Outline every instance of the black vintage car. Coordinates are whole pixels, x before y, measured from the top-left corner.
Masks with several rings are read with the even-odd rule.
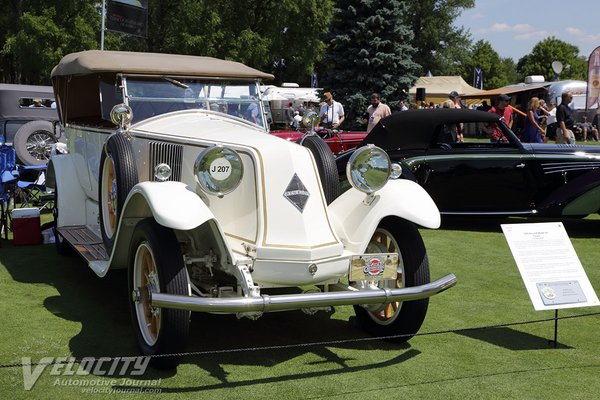
[[[386,150],[392,161],[401,165],[404,179],[411,179],[423,186],[436,203],[442,214],[451,215],[495,215],[552,216],[579,217],[598,212],[600,208],[600,146],[563,145],[536,143],[523,143],[496,114],[470,110],[437,109],[433,110],[411,110],[394,114],[382,120],[364,140],[363,144],[373,144]],[[454,143],[452,135],[458,123],[468,135],[464,143]],[[493,129],[500,129],[507,141],[491,142],[488,133]],[[341,177],[351,151],[338,156],[337,161]]]

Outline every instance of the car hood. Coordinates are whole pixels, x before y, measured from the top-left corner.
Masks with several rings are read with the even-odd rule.
[[[539,155],[549,154],[550,155],[570,155],[578,157],[584,156],[588,156],[595,159],[600,159],[600,146],[586,145],[553,144],[553,143],[544,144],[540,143],[523,143],[523,148],[527,151]]]

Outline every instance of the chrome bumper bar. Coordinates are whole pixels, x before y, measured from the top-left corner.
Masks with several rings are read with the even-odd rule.
[[[394,302],[415,300],[427,298],[446,290],[456,284],[456,278],[454,274],[449,274],[433,282],[419,286],[402,288],[335,292],[308,293],[270,296],[265,294],[258,297],[210,298],[191,296],[173,295],[147,292],[152,307],[179,309],[203,312],[235,313],[242,312],[263,312],[291,310],[315,307],[366,304],[382,304]]]

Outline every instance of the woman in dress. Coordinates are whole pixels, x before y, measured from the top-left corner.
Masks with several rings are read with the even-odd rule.
[[[522,136],[521,141],[527,143],[544,143],[545,132],[539,123],[539,117],[537,113],[539,106],[539,99],[536,97],[532,97],[529,101],[527,107],[527,117],[525,123],[525,127]]]

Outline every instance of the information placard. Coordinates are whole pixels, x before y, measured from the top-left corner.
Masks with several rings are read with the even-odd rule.
[[[570,308],[600,305],[598,298],[587,276],[562,223],[558,222],[540,223],[502,224],[501,226],[535,310],[544,310]]]

